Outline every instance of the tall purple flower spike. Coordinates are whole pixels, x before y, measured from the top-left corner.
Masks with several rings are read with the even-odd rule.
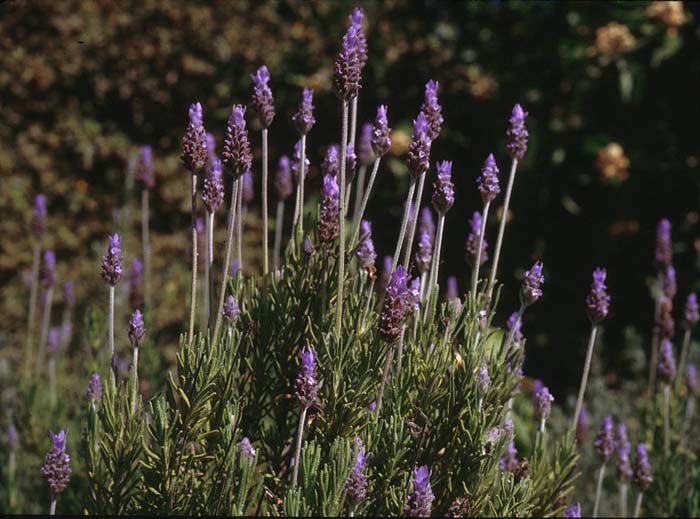
[[[224,140],[223,161],[224,171],[229,174],[238,177],[251,169],[252,161],[252,155],[245,118],[245,107],[242,105],[234,105],[228,120]]]
[[[426,172],[429,168],[430,160],[430,155],[432,142],[429,135],[430,129],[429,121],[424,113],[420,112],[414,123],[413,135],[409,145],[407,163],[410,174],[415,178]]]
[[[90,380],[86,390],[86,393],[90,402],[97,402],[101,400],[103,392],[100,375],[97,373],[93,373]]]
[[[391,139],[391,130],[388,125],[387,113],[387,109],[386,105],[380,105],[378,108],[372,131],[371,143],[374,153],[379,157],[383,156],[390,150],[392,142]]]
[[[673,345],[669,339],[666,338],[661,341],[661,347],[660,358],[658,366],[658,372],[660,379],[667,383],[671,383],[676,375],[676,364],[673,349]]]
[[[42,284],[46,287],[54,287],[57,281],[56,264],[55,253],[51,250],[46,250],[43,255],[43,260],[41,268],[41,278]]]
[[[358,58],[360,62],[360,67],[363,68],[366,64],[368,57],[368,50],[365,32],[363,26],[364,12],[361,7],[356,7],[349,17],[352,26],[355,28],[357,40],[357,44],[356,49],[358,54]]]
[[[301,370],[296,380],[295,393],[299,401],[303,408],[307,409],[313,405],[317,398],[318,394],[318,377],[316,371],[316,355],[313,349],[306,347],[300,352]]]
[[[580,518],[581,516],[581,507],[580,503],[576,503],[571,505],[565,510],[563,517],[566,518]]]
[[[613,453],[615,444],[613,434],[613,424],[612,419],[609,415],[604,417],[600,429],[595,438],[594,443],[595,451],[604,462],[609,460]]]
[[[509,332],[515,327],[515,329],[513,332],[513,344],[518,348],[521,346],[524,339],[524,336],[522,332],[522,320],[518,318],[518,312],[513,312],[509,317],[506,323],[506,327]]]
[[[433,190],[432,203],[434,208],[440,215],[444,215],[452,206],[455,200],[454,191],[454,185],[451,180],[451,175],[452,161],[443,161],[437,163],[437,178],[433,185]]]
[[[361,241],[356,253],[358,260],[359,266],[371,274],[373,274],[375,269],[376,254],[371,235],[371,226],[370,222],[366,220],[362,220],[360,228],[360,237]]]
[[[432,505],[435,497],[432,491],[430,480],[431,473],[427,466],[422,466],[413,470],[413,491],[408,495],[406,505],[403,512],[410,517],[428,517],[431,515]]]
[[[108,282],[111,286],[115,286],[120,280],[123,274],[123,259],[121,255],[121,244],[119,234],[114,234],[110,236],[109,235],[107,252],[102,260],[102,276],[104,280]]]
[[[331,175],[335,177],[339,174],[340,168],[340,148],[338,144],[333,144],[327,147],[326,153],[322,162],[321,167],[322,173],[325,175]]]
[[[224,201],[224,188],[222,176],[222,166],[221,162],[218,158],[214,158],[211,162],[208,168],[203,182],[202,199],[209,213],[214,214]]]
[[[284,154],[279,160],[278,167],[273,181],[274,189],[279,200],[284,200],[290,196],[293,192],[291,165],[289,158]]]
[[[155,178],[153,170],[152,147],[145,145],[140,148],[140,159],[136,176],[146,189],[153,189],[155,186]]]
[[[240,315],[240,309],[238,303],[233,295],[229,295],[226,299],[222,310],[222,314],[224,318],[229,325],[236,323]]]
[[[587,314],[593,323],[598,323],[607,317],[609,310],[610,299],[605,282],[606,280],[606,270],[598,267],[593,273],[593,280],[590,291],[585,301]]]
[[[202,107],[200,103],[193,103],[189,109],[189,123],[185,134],[182,140],[182,154],[181,159],[186,168],[193,174],[197,174],[205,167],[208,157],[206,134],[203,123]]]
[[[44,465],[42,467],[42,471],[53,493],[56,494],[63,492],[66,488],[69,482],[71,474],[70,457],[65,451],[66,445],[66,433],[62,428],[57,435],[52,432],[48,433],[52,441],[52,450],[46,456]]]
[[[420,110],[426,116],[429,125],[428,136],[432,142],[440,135],[442,125],[444,120],[441,113],[442,109],[438,102],[437,91],[439,84],[437,81],[430,80],[426,83],[424,100]]]
[[[509,122],[509,127],[507,133],[508,142],[506,147],[511,157],[515,160],[521,161],[527,151],[527,147],[529,134],[525,124],[525,119],[529,113],[524,111],[520,105],[516,104],[513,109]]]
[[[653,480],[645,444],[643,443],[638,443],[636,452],[637,454],[633,468],[633,481],[640,491],[647,491]]]
[[[367,122],[362,125],[362,126],[358,140],[357,147],[357,158],[359,161],[360,165],[367,167],[371,164],[374,158],[373,155],[372,143],[373,125]]]
[[[432,213],[430,208],[426,206],[421,211],[419,214],[418,229],[420,234],[427,232],[430,236],[432,241],[435,236],[436,229]]]
[[[551,405],[554,401],[554,397],[550,394],[549,389],[543,385],[533,396],[533,409],[536,420],[547,420],[551,412]]]
[[[700,309],[698,304],[697,297],[695,293],[690,293],[687,298],[686,303],[684,314],[685,315],[685,319],[689,327],[695,326],[700,319]]]
[[[416,266],[421,273],[428,273],[431,266],[433,247],[433,239],[429,231],[424,229],[425,230],[420,231],[420,237],[415,256]]]
[[[671,228],[671,224],[668,219],[663,218],[659,223],[657,227],[657,231],[655,251],[655,259],[658,267],[661,268],[670,266],[672,262],[672,251]]]
[[[47,212],[46,197],[42,194],[38,194],[35,198],[35,202],[32,215],[31,228],[35,239],[39,240],[45,233],[47,229]]]
[[[480,212],[474,212],[469,222],[470,230],[465,246],[465,257],[468,263],[473,266],[475,262],[477,254],[477,249],[483,220]],[[481,247],[480,266],[484,264],[488,259],[488,242],[483,238]]]
[[[270,126],[275,116],[274,101],[271,90],[268,85],[270,79],[270,75],[266,66],[262,65],[251,78],[254,84],[254,91],[252,99],[252,103],[258,113],[262,127],[266,129]]]
[[[618,477],[622,482],[629,483],[633,477],[633,471],[630,458],[631,446],[627,434],[627,430],[624,423],[620,423],[617,428],[617,432],[615,440],[615,455],[617,466]]]
[[[339,218],[340,214],[339,197],[339,187],[335,177],[331,175],[325,175],[321,196],[321,206],[319,222],[319,234],[322,241],[327,242],[334,241],[339,236]]]
[[[133,348],[137,348],[142,346],[145,338],[145,332],[146,332],[142,313],[137,309],[133,314],[129,322],[128,335]]]
[[[408,274],[403,266],[398,266],[396,270],[392,273],[391,278],[386,288],[384,302],[379,321],[378,331],[383,340],[390,344],[395,342],[399,339],[404,324],[408,316],[416,309],[419,302],[419,294],[420,282],[417,278],[411,281]]]
[[[486,159],[482,168],[481,173],[477,180],[478,187],[483,203],[488,203],[493,201],[497,197],[500,192],[500,185],[498,176],[499,172],[494,156],[491,153]]]
[[[354,441],[355,447],[355,462],[345,485],[347,493],[352,500],[356,503],[360,503],[365,500],[367,491],[368,479],[365,473],[365,467],[367,458],[362,441],[359,437],[355,437]]]
[[[529,306],[541,298],[543,293],[541,287],[544,282],[544,275],[542,274],[543,266],[542,262],[536,262],[529,271],[526,272],[520,294],[521,303],[525,306]]]
[[[308,88],[304,88],[302,95],[302,99],[298,107],[298,111],[293,115],[293,121],[297,129],[301,135],[308,135],[316,121],[313,113],[314,109],[313,102],[313,91]]]
[[[358,34],[358,28],[353,24],[347,30],[343,38],[342,50],[337,56],[334,62],[333,69],[333,80],[336,92],[343,101],[349,101],[358,95],[360,88],[362,65],[360,59],[360,54]]]
[[[456,300],[460,298],[459,293],[457,278],[454,276],[449,276],[447,280],[446,292],[445,296],[448,301]]]
[[[246,460],[250,462],[254,459],[256,455],[256,451],[253,447],[248,437],[244,437],[238,444],[238,449],[241,454]]]

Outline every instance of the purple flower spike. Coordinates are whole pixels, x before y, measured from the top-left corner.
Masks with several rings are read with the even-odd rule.
[[[443,122],[444,121],[441,112],[442,108],[438,102],[437,91],[439,84],[437,81],[429,80],[425,86],[425,94],[423,103],[421,107],[421,112],[425,114],[429,124],[428,138],[433,142],[440,134]]]
[[[301,139],[295,145],[294,149],[294,153],[292,162],[291,167],[292,172],[296,181],[299,182],[300,167],[301,161]],[[308,175],[310,165],[310,161],[307,154],[304,162],[304,168],[305,176]]]
[[[445,296],[448,301],[459,300],[459,292],[457,278],[454,276],[449,276],[447,280],[446,292]]]
[[[340,170],[340,147],[336,144],[328,146],[324,159],[321,165],[321,170],[324,175],[328,175],[337,176]]]
[[[636,451],[637,455],[633,469],[633,481],[640,491],[644,491],[647,490],[653,481],[649,462],[645,444],[639,443]]]
[[[470,230],[465,246],[465,258],[468,264],[473,266],[476,260],[478,244],[483,220],[480,212],[474,212],[469,222]],[[484,239],[481,246],[480,266],[484,264],[488,259],[488,242]]]
[[[587,440],[588,436],[589,421],[588,420],[588,414],[584,406],[583,408],[582,406],[577,423],[576,430],[576,435],[577,443],[581,445],[585,444]]]
[[[676,376],[676,366],[673,349],[673,345],[669,339],[666,338],[661,341],[661,355],[658,367],[658,372],[660,379],[669,384]]]
[[[672,251],[671,228],[671,224],[668,219],[663,218],[659,223],[657,227],[655,254],[656,263],[659,268],[670,266],[672,262]]]
[[[371,164],[374,158],[372,146],[373,124],[367,122],[362,125],[357,145],[357,155],[360,165],[367,167]]]
[[[330,242],[336,240],[339,234],[339,188],[335,177],[331,175],[325,175],[321,196],[321,208],[319,222],[319,233],[320,237],[323,242]]]
[[[452,206],[455,200],[454,193],[454,185],[451,180],[451,175],[452,161],[443,161],[437,163],[437,178],[433,185],[433,191],[432,202],[433,206],[440,215],[444,215]]]
[[[46,250],[43,255],[43,261],[41,269],[41,278],[42,284],[46,287],[53,287],[57,281],[56,264],[55,253],[51,250]]]
[[[236,276],[239,270],[239,267],[237,259],[233,259],[230,266],[229,275],[232,278]]]
[[[145,338],[145,328],[142,313],[137,309],[133,314],[129,323],[128,334],[132,347],[137,348],[141,347]]]
[[[541,287],[544,282],[544,275],[542,274],[543,266],[542,262],[536,262],[529,271],[526,272],[520,294],[521,303],[525,306],[529,306],[541,298],[543,293]]]
[[[63,492],[67,486],[69,482],[71,474],[70,457],[65,451],[66,443],[66,434],[63,429],[57,434],[50,432],[49,435],[53,443],[53,448],[46,456],[45,463],[42,467],[42,471],[53,493],[56,494]]]
[[[554,401],[554,397],[550,393],[548,388],[543,385],[533,396],[533,409],[535,418],[539,421],[544,420],[546,421],[551,412],[551,405]]]
[[[511,472],[516,469],[518,465],[517,452],[514,442],[510,441],[503,456],[499,459],[499,469],[503,472]]]
[[[378,331],[383,340],[390,344],[396,342],[401,335],[402,329],[406,319],[416,308],[418,301],[416,281],[419,289],[419,281],[417,278],[411,282],[411,285],[409,289],[409,277],[404,267],[400,265],[392,274],[385,291],[385,296],[382,310],[380,315]]]
[[[278,166],[273,183],[276,194],[279,200],[284,200],[290,196],[293,192],[291,166],[289,158],[284,154],[279,160]]]
[[[386,105],[380,105],[377,110],[377,112],[373,127],[371,140],[372,148],[376,156],[380,157],[386,154],[391,147],[392,143],[390,135],[392,130],[388,127],[387,110]]]
[[[662,287],[664,294],[668,299],[672,300],[675,296],[677,292],[676,275],[675,269],[671,264],[664,269],[662,276]]]
[[[368,57],[368,51],[366,37],[363,26],[364,12],[361,7],[356,7],[349,17],[351,24],[356,29],[357,45],[356,47],[361,68],[365,67]]]
[[[509,317],[506,323],[506,327],[509,332],[515,327],[515,329],[513,332],[513,345],[517,348],[521,347],[523,342],[524,338],[522,331],[522,320],[518,318],[518,312],[513,312]]]
[[[223,163],[224,171],[229,174],[238,177],[250,169],[252,164],[252,155],[245,118],[245,107],[242,105],[234,105],[228,120],[224,138]]]
[[[293,121],[297,129],[301,135],[308,135],[316,121],[313,114],[314,107],[313,104],[313,91],[308,88],[304,88],[302,95],[302,99],[299,105],[298,110],[293,117]]]
[[[207,147],[208,161],[208,165],[211,166],[213,160],[217,158],[216,151],[216,139],[212,133],[207,132],[205,140],[206,140]]]
[[[140,159],[137,172],[136,177],[143,185],[145,189],[153,189],[155,186],[155,178],[153,168],[152,150],[150,146],[145,145],[140,148]]]
[[[581,516],[581,508],[580,503],[576,503],[571,505],[565,510],[563,517],[566,518],[580,518]]]
[[[686,377],[686,382],[689,392],[693,394],[698,394],[700,387],[698,380],[697,368],[696,365],[692,363],[688,365]]]
[[[426,116],[423,112],[420,112],[414,123],[414,129],[412,138],[409,145],[407,163],[410,174],[415,178],[426,172],[429,168],[430,160],[430,155],[432,142],[429,136],[430,129],[430,125]]]
[[[35,202],[32,215],[31,228],[35,238],[38,240],[43,236],[47,229],[47,212],[46,197],[42,194],[38,194],[35,198]]]
[[[476,374],[476,383],[479,390],[482,395],[487,392],[490,384],[490,379],[487,366],[483,364],[479,369]]]
[[[433,244],[433,239],[430,233],[426,230],[421,230],[420,237],[415,257],[416,264],[420,273],[425,273],[429,272],[432,260]]]
[[[49,357],[55,357],[58,352],[60,346],[61,340],[61,329],[58,325],[50,329],[48,334],[47,343],[47,353]]]
[[[74,308],[76,303],[74,289],[74,282],[71,280],[69,280],[64,283],[63,289],[64,287],[64,295],[63,297],[65,305],[69,308]]]
[[[525,124],[525,119],[529,113],[524,111],[520,105],[516,104],[513,109],[509,122],[509,127],[507,131],[507,136],[508,142],[506,147],[512,159],[520,161],[526,152],[529,134]]]
[[[607,317],[609,309],[610,299],[605,282],[606,278],[606,270],[598,267],[593,273],[593,280],[590,291],[586,299],[586,310],[590,320],[594,323],[598,323]]]
[[[337,56],[334,62],[333,69],[333,80],[336,91],[340,98],[346,102],[357,96],[360,88],[362,64],[360,58],[360,41],[357,35],[363,31],[353,24],[347,30],[343,38],[342,50]]]
[[[700,319],[700,310],[698,304],[697,297],[695,293],[690,293],[687,298],[685,309],[685,319],[689,327],[694,326]]]
[[[624,423],[620,423],[617,428],[615,451],[618,475],[619,479],[623,482],[628,483],[633,479],[633,471],[630,457],[631,445],[628,439],[626,427]]]
[[[410,517],[429,517],[431,513],[434,497],[430,482],[430,472],[427,466],[422,466],[419,468],[414,468],[413,473],[413,491],[408,495],[406,505],[404,509],[405,514]]]
[[[355,175],[357,163],[357,158],[354,150],[352,145],[348,144],[346,148],[346,184],[351,183]]]
[[[249,462],[254,460],[256,455],[256,451],[253,447],[248,437],[244,437],[238,445],[238,449],[245,460]]]
[[[229,295],[226,300],[224,306],[222,310],[222,314],[228,325],[232,325],[236,323],[240,315],[240,309],[238,304],[236,300],[233,295]]]
[[[360,267],[366,270],[369,274],[373,274],[375,270],[376,253],[374,247],[371,235],[371,226],[370,222],[366,220],[362,220],[360,228],[360,237],[361,241],[356,253]]]
[[[269,128],[275,116],[274,101],[272,93],[268,85],[270,79],[270,75],[266,66],[262,65],[251,78],[254,84],[254,92],[252,98],[252,103],[258,113],[261,125],[265,129]]]
[[[613,425],[612,418],[608,415],[602,421],[600,429],[595,438],[594,443],[595,451],[605,463],[608,461],[613,453],[615,445],[613,434]]]
[[[243,192],[242,195],[242,199],[243,203],[247,204],[251,203],[254,198],[254,186],[252,174],[250,170],[244,173],[242,177],[242,188]]]
[[[102,400],[102,393],[103,393],[100,375],[97,373],[93,373],[90,380],[86,390],[86,393],[90,402],[96,402]]]
[[[202,107],[200,103],[193,103],[189,109],[189,123],[185,135],[182,140],[182,154],[181,159],[186,168],[193,174],[197,174],[206,166],[208,155],[206,137],[206,132],[203,125]]]
[[[488,203],[493,201],[497,197],[500,192],[500,185],[498,176],[499,170],[492,153],[486,159],[480,175],[477,180],[478,187],[483,203]]]
[[[107,253],[102,260],[102,276],[104,280],[108,282],[111,286],[115,286],[120,280],[123,274],[123,259],[121,255],[121,247],[120,238],[118,234],[109,236]]]
[[[313,405],[317,398],[318,392],[318,379],[316,371],[316,355],[313,349],[306,347],[300,353],[301,369],[296,381],[296,395],[303,408],[307,409]]]
[[[382,271],[379,280],[379,284],[378,288],[380,292],[385,291],[389,283],[391,276],[392,272],[391,271],[393,259],[392,256],[385,256],[383,259]]]
[[[367,491],[368,481],[365,471],[365,467],[367,458],[362,441],[359,437],[355,437],[354,441],[355,445],[355,462],[345,485],[349,497],[356,503],[360,503],[365,500]]]
[[[220,159],[214,158],[210,163],[203,181],[202,201],[211,215],[216,212],[223,202],[224,196],[224,187],[222,177],[222,165]]]
[[[430,236],[434,240],[436,228],[430,208],[426,206],[421,211],[419,215],[418,229],[421,235],[427,232]]]

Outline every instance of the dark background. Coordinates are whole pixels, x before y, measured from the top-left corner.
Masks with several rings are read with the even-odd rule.
[[[661,216],[673,221],[679,287],[678,318],[687,292],[697,286],[698,165],[699,5],[663,8],[650,3],[389,1],[385,2],[225,2],[108,2],[69,0],[58,2],[0,2],[0,297],[0,356],[19,356],[23,341],[28,291],[21,279],[32,261],[29,227],[33,197],[43,191],[49,198],[50,232],[45,245],[56,249],[61,279],[75,278],[83,316],[106,305],[106,290],[99,277],[99,261],[109,232],[123,232],[127,264],[139,255],[138,188],[125,186],[128,159],[143,143],[153,145],[158,184],[152,195],[156,314],[152,329],[154,341],[174,347],[185,318],[188,277],[189,177],[177,159],[189,103],[202,102],[206,128],[216,135],[220,151],[226,119],[233,103],[249,103],[252,73],[264,62],[270,69],[278,114],[270,131],[272,163],[291,150],[297,137],[291,121],[303,85],[314,88],[318,123],[309,136],[312,181],[309,201],[317,196],[319,168],[325,146],[340,137],[339,104],[332,91],[331,67],[353,5],[363,5],[368,19],[369,60],[360,97],[360,122],[371,119],[378,103],[388,104],[395,145],[381,169],[376,193],[368,209],[380,258],[393,249],[408,180],[403,160],[413,118],[418,114],[426,80],[437,79],[445,123],[443,133],[433,146],[433,160],[452,160],[458,201],[448,214],[441,276],[458,275],[463,292],[470,274],[462,256],[470,215],[481,206],[474,184],[484,158],[493,151],[505,182],[510,163],[505,150],[505,130],[512,105],[519,101],[529,113],[530,146],[518,172],[500,270],[505,285],[497,325],[515,308],[521,271],[536,259],[545,261],[545,298],[526,313],[524,328],[529,341],[526,374],[544,378],[557,396],[578,383],[589,325],[582,306],[593,268],[605,265],[614,302],[604,335],[604,368],[612,385],[627,368],[622,347],[646,348],[653,318],[648,282],[651,277],[655,227]],[[259,192],[246,223],[246,271],[259,271]],[[613,21],[629,32],[619,52],[605,52],[605,28]],[[259,126],[249,111],[256,187],[259,191]],[[624,153],[604,176],[599,160],[611,143],[618,143]],[[497,228],[493,218],[486,235],[493,245]],[[220,241],[225,220],[219,215]]]

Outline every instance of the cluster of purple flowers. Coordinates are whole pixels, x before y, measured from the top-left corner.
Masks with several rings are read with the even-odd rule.
[[[300,351],[301,369],[296,381],[296,388],[295,392],[298,399],[303,408],[308,408],[315,404],[318,394],[318,377],[316,371],[316,355],[313,349],[306,347]]]
[[[121,255],[121,242],[118,234],[109,235],[107,252],[102,261],[102,276],[105,281],[112,286],[115,286],[120,280],[123,274],[123,259]]]
[[[420,301],[420,282],[417,278],[410,281],[409,276],[403,266],[398,266],[396,270],[392,273],[391,278],[386,288],[384,302],[379,321],[379,333],[383,340],[390,344],[396,342],[401,335],[403,327],[407,318],[417,307]]]
[[[193,174],[198,174],[206,165],[208,158],[206,132],[203,123],[203,118],[202,107],[200,103],[193,103],[189,109],[189,121],[187,129],[182,141],[182,161],[186,168]]]
[[[63,492],[66,488],[70,479],[71,473],[71,457],[65,452],[66,446],[66,434],[64,430],[60,430],[57,434],[50,432],[49,435],[52,441],[52,450],[46,456],[42,471],[47,481],[52,492],[56,494]]]
[[[430,517],[433,502],[435,497],[432,491],[430,480],[431,473],[427,466],[422,466],[413,469],[413,491],[409,493],[404,511],[408,517]]]
[[[245,107],[242,105],[234,105],[228,120],[224,138],[223,163],[224,170],[229,174],[237,178],[250,170],[252,163],[252,155],[245,118]]]

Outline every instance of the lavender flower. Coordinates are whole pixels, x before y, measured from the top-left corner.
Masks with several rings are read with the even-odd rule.
[[[606,270],[598,267],[593,273],[593,280],[590,291],[586,299],[586,310],[591,321],[595,324],[603,320],[607,316],[609,309],[610,297],[607,292],[607,288],[605,284],[606,276]]]
[[[515,326],[515,330],[513,332],[513,343],[514,347],[521,348],[524,338],[522,331],[522,320],[518,318],[518,312],[513,312],[509,317],[506,323],[506,329],[510,332]]]
[[[377,255],[375,251],[371,235],[371,226],[370,222],[366,220],[362,220],[360,228],[360,237],[361,241],[356,253],[360,267],[364,269],[369,273],[373,273],[375,269],[375,261]]]
[[[383,259],[383,266],[381,275],[379,279],[379,285],[378,287],[380,292],[384,292],[388,285],[391,277],[392,271],[391,273],[393,259],[392,256],[385,256]]]
[[[418,227],[420,234],[427,232],[430,236],[432,240],[435,236],[436,229],[432,214],[430,208],[426,206],[420,211],[419,218]]]
[[[372,148],[376,156],[380,157],[386,154],[391,147],[392,142],[390,136],[391,130],[388,125],[387,113],[387,109],[386,105],[380,105],[377,110],[377,112],[373,127],[371,140]]]
[[[430,483],[430,472],[427,466],[422,466],[419,468],[414,468],[413,473],[413,491],[408,495],[406,505],[403,512],[408,516],[413,517],[429,517],[431,513],[433,500],[435,496],[432,491]]]
[[[302,95],[302,99],[298,107],[298,110],[293,117],[293,121],[297,129],[301,135],[306,135],[309,133],[316,121],[313,114],[314,107],[313,104],[313,91],[308,88],[304,88]]]
[[[533,394],[533,407],[535,419],[539,421],[547,420],[551,412],[551,405],[554,401],[554,397],[550,393],[548,388],[543,385],[539,390]]]
[[[474,212],[469,222],[470,230],[465,246],[465,258],[468,264],[474,266],[475,260],[476,262],[477,250],[483,220],[480,212]],[[484,238],[481,242],[480,266],[484,264],[488,259],[488,243]]]
[[[243,457],[248,463],[254,460],[256,455],[256,451],[253,447],[248,437],[244,437],[238,444],[238,449]]]
[[[104,280],[108,282],[111,286],[115,286],[121,279],[123,272],[123,259],[121,255],[121,246],[119,234],[114,234],[108,237],[108,245],[107,252],[102,260],[102,276]]]
[[[365,500],[368,483],[368,479],[365,473],[365,468],[367,457],[364,451],[364,447],[362,441],[359,437],[355,437],[354,441],[355,445],[355,462],[348,478],[345,484],[348,496],[356,503],[360,503]]]
[[[242,199],[243,203],[248,204],[254,199],[254,187],[252,174],[250,169],[243,174],[242,179]]]
[[[252,164],[252,154],[249,141],[245,118],[245,107],[242,105],[234,105],[228,120],[224,140],[223,161],[224,171],[233,176],[238,177],[250,169]]]
[[[565,510],[563,517],[566,518],[580,518],[581,516],[581,508],[580,503],[576,503],[571,505]]]
[[[478,187],[482,200],[484,204],[491,202],[495,199],[500,192],[500,187],[498,175],[499,171],[493,154],[490,154],[486,159],[480,175],[477,180]]]
[[[86,390],[86,393],[90,402],[96,402],[101,400],[103,391],[101,381],[100,375],[97,373],[93,373],[90,380]]]
[[[339,188],[335,177],[331,175],[325,175],[321,197],[321,206],[319,222],[319,234],[322,241],[329,242],[336,240],[339,234]]]
[[[644,491],[647,490],[653,481],[649,462],[645,444],[639,443],[637,446],[637,456],[634,463],[633,472],[633,481],[640,491]]]
[[[671,224],[668,219],[663,218],[659,223],[657,227],[657,231],[655,253],[656,262],[659,268],[670,266],[672,262],[672,251],[671,228]]]
[[[351,24],[356,29],[357,44],[356,49],[358,54],[358,58],[360,62],[360,67],[364,68],[368,58],[368,51],[366,37],[362,23],[364,18],[364,12],[361,7],[356,7],[349,17]]]
[[[346,148],[346,183],[349,184],[353,179],[355,175],[357,163],[357,158],[353,146],[349,143]]]
[[[499,459],[499,469],[503,472],[511,472],[516,469],[518,465],[517,452],[514,442],[510,441],[503,456]]]
[[[476,383],[479,390],[482,395],[487,392],[490,384],[490,379],[487,366],[483,365],[477,370],[476,377]]]
[[[313,247],[308,237],[306,237],[302,245],[302,250],[304,254],[308,256],[309,254],[310,256],[313,251]]]
[[[46,198],[43,194],[39,194],[35,197],[35,201],[32,215],[31,228],[35,238],[39,241],[46,231],[47,229],[47,211]]]
[[[72,280],[69,280],[64,283],[63,287],[64,289],[63,294],[63,299],[66,307],[70,308],[74,308],[76,303],[74,289],[74,284]]]
[[[182,154],[181,158],[183,163],[192,174],[197,174],[205,167],[208,157],[206,137],[206,132],[203,125],[202,107],[200,103],[195,103],[189,106],[189,123],[185,134],[182,140]]]
[[[509,127],[507,133],[508,142],[506,147],[512,159],[521,161],[527,149],[528,138],[529,134],[525,124],[525,119],[529,113],[524,111],[520,105],[516,104],[513,109],[509,122]]]
[[[628,439],[627,432],[625,424],[620,423],[617,428],[615,451],[618,472],[618,476],[621,481],[627,483],[631,481],[633,476],[633,472],[630,457],[631,445]]]
[[[284,200],[290,196],[293,192],[291,167],[289,158],[284,154],[279,160],[278,167],[273,182],[276,193],[279,200]]]
[[[446,292],[445,296],[448,301],[459,300],[459,292],[457,278],[454,276],[449,276],[447,280]]]
[[[342,50],[337,56],[334,62],[333,69],[333,80],[336,91],[340,98],[347,102],[358,95],[360,87],[362,65],[360,60],[358,30],[355,25],[351,25],[347,30],[343,38]]]
[[[48,335],[47,342],[47,353],[49,357],[55,357],[58,352],[60,346],[61,340],[61,328],[57,326],[50,328]]]
[[[329,146],[328,146],[327,150],[321,165],[321,170],[324,175],[338,176],[340,169],[340,149],[338,144],[334,144]]]
[[[373,159],[372,139],[373,131],[373,125],[368,122],[363,124],[360,133],[357,145],[357,157],[361,165],[367,167],[372,163]]]
[[[132,347],[135,348],[141,347],[144,341],[145,335],[145,328],[142,313],[137,309],[132,316],[129,323],[128,334]]]
[[[266,66],[262,65],[251,78],[254,84],[254,92],[252,98],[252,103],[258,113],[261,125],[265,129],[269,128],[275,116],[274,101],[272,93],[268,85],[270,79],[270,75]]]
[[[240,315],[240,309],[238,304],[236,300],[233,295],[229,295],[226,300],[222,310],[222,314],[227,323],[230,325],[234,324],[238,319]]]
[[[140,159],[137,172],[136,177],[143,185],[145,189],[153,189],[155,186],[155,178],[153,168],[152,150],[150,146],[145,145],[140,148]]]
[[[51,250],[46,250],[43,255],[43,263],[41,269],[41,278],[42,284],[46,287],[51,287],[55,285],[57,281],[56,264],[55,253]]]
[[[578,419],[576,429],[576,435],[577,443],[581,445],[585,444],[587,442],[588,434],[589,423],[588,419],[588,415],[585,407],[582,407]]]
[[[391,278],[386,288],[385,296],[383,306],[379,320],[379,334],[386,342],[391,344],[397,341],[401,335],[402,329],[406,319],[417,307],[419,297],[417,293],[419,289],[419,283],[418,279],[413,280],[409,288],[409,277],[403,266],[398,266],[396,270],[392,273]]]
[[[296,381],[296,395],[303,408],[307,409],[312,406],[317,398],[318,392],[318,379],[316,371],[316,355],[313,349],[306,347],[300,353],[301,369]]]
[[[291,169],[293,174],[296,181],[299,182],[300,167],[301,161],[301,139],[295,144],[293,157],[291,165]],[[305,175],[308,174],[309,169],[310,165],[310,161],[307,154],[304,161],[304,167]]]
[[[669,383],[676,377],[676,366],[673,349],[673,345],[669,339],[664,338],[661,343],[661,355],[658,367],[658,372],[659,376],[664,382]]]
[[[426,83],[424,100],[420,110],[426,116],[429,125],[428,136],[431,141],[434,141],[439,135],[442,127],[443,119],[441,112],[442,109],[438,102],[437,91],[439,84],[437,81],[430,80]]]
[[[672,300],[676,294],[677,290],[676,277],[675,269],[672,265],[668,265],[664,270],[662,274],[662,289],[664,294],[668,299]]]
[[[433,239],[431,235],[427,230],[420,231],[420,237],[415,257],[416,264],[420,272],[425,273],[429,273],[432,259],[433,243]]]
[[[129,284],[129,300],[131,307],[140,307],[143,303],[143,299],[144,297],[142,288],[143,286],[143,276],[144,270],[143,263],[139,258],[135,258],[130,271]]]
[[[605,463],[609,460],[614,451],[613,424],[611,417],[609,415],[604,417],[599,432],[598,432],[594,441],[594,445],[596,452]]]
[[[420,112],[414,123],[414,129],[412,138],[409,145],[407,163],[410,174],[415,178],[426,172],[429,168],[431,146],[432,142],[429,136],[430,128],[430,124],[424,113]]]
[[[65,490],[69,482],[71,474],[70,457],[65,451],[66,445],[66,433],[62,428],[58,434],[48,432],[53,444],[52,450],[46,456],[42,471],[53,493],[58,494]]]
[[[214,158],[210,163],[203,181],[202,200],[208,211],[211,215],[216,212],[223,202],[224,198],[224,187],[222,177],[222,166],[221,162],[218,158]]]
[[[436,164],[437,172],[437,178],[433,185],[433,190],[432,203],[437,212],[442,216],[451,208],[454,203],[454,185],[451,180],[451,175],[452,161],[443,161]]]
[[[697,297],[695,293],[690,293],[687,298],[686,302],[685,311],[685,319],[689,327],[691,327],[697,323],[700,319],[700,310],[698,304]]]
[[[686,377],[686,384],[688,388],[689,393],[697,394],[700,387],[698,382],[697,369],[696,365],[692,363],[688,365]]]
[[[208,163],[210,167],[212,163],[217,158],[216,151],[216,141],[214,135],[211,133],[207,132],[205,138],[207,147]]]
[[[521,303],[525,306],[529,306],[538,300],[543,294],[541,287],[544,281],[544,277],[542,273],[543,265],[541,262],[536,262],[529,271],[526,272],[520,294]]]

